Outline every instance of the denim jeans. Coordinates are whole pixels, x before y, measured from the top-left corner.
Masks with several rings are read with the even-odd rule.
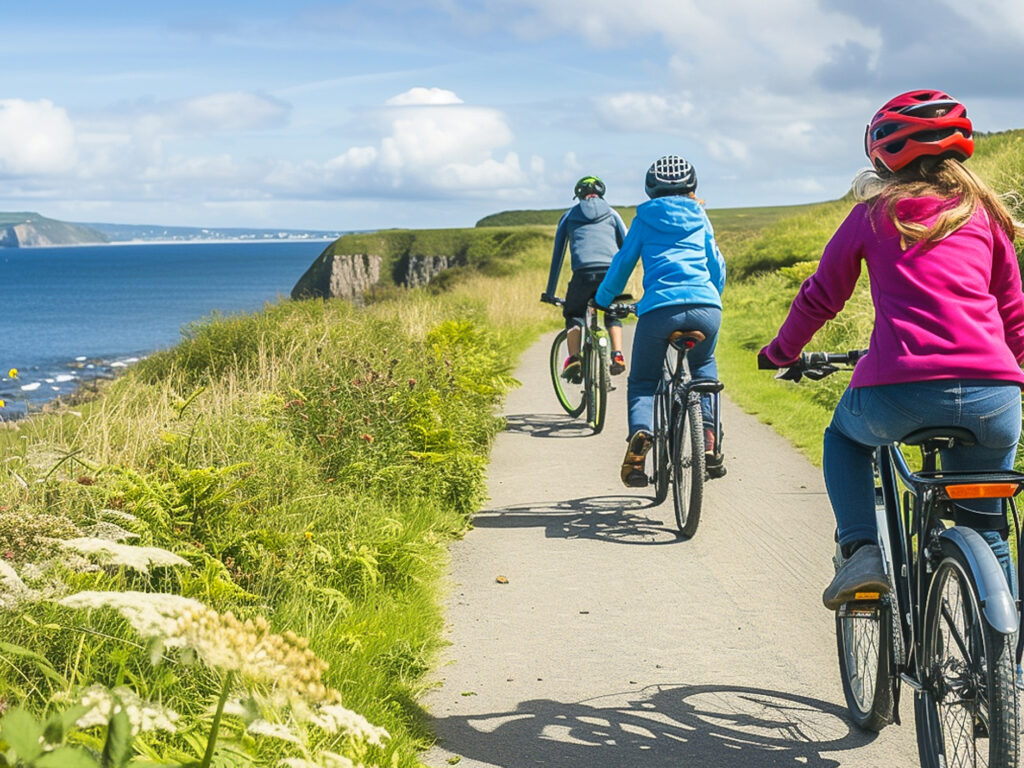
[[[823,466],[826,486],[836,519],[840,545],[876,537],[872,457],[874,448],[902,438],[914,430],[927,427],[956,426],[970,429],[978,439],[976,445],[955,447],[940,452],[941,466],[948,471],[983,469],[1012,469],[1021,431],[1021,392],[1018,385],[995,381],[939,380],[846,389],[824,435]],[[998,531],[979,531],[992,547],[1008,576],[1013,593],[1017,591],[1007,543]],[[1003,501],[993,499],[964,502],[963,506],[981,513],[998,513]]]
[[[638,318],[634,335],[627,392],[629,435],[639,430],[653,431],[653,395],[662,378],[663,362],[671,333],[678,330],[700,330],[706,338],[687,352],[688,369],[694,378],[717,378],[717,367],[714,355],[721,319],[721,309],[716,307],[691,305],[671,305],[657,308],[645,313]],[[710,396],[703,396],[702,400],[705,423],[711,426],[712,413]]]

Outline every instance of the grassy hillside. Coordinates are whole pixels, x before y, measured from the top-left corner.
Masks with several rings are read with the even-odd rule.
[[[49,244],[97,244],[107,242],[107,237],[100,232],[83,225],[64,222],[47,218],[32,212],[0,212],[0,230],[21,225],[27,230],[30,238],[34,233],[45,242]]]
[[[179,347],[149,358],[111,386],[103,398],[62,414],[39,416],[0,432],[5,459],[0,477],[0,660],[7,672],[0,676],[0,749],[34,750],[41,718],[58,718],[84,696],[89,703],[115,692],[122,701],[153,701],[145,726],[160,725],[159,706],[178,713],[172,732],[152,729],[129,738],[130,725],[102,707],[76,728],[68,728],[81,709],[46,730],[45,746],[62,749],[63,765],[93,765],[82,747],[101,753],[112,739],[125,757],[135,754],[162,764],[202,765],[209,743],[218,746],[214,764],[277,766],[283,758],[310,759],[334,751],[366,766],[413,766],[429,738],[416,702],[441,640],[440,586],[449,540],[462,534],[481,499],[488,446],[500,422],[494,415],[519,351],[555,320],[553,311],[537,302],[551,246],[545,242],[506,256],[518,265],[514,277],[467,273],[444,296],[412,290],[360,310],[336,301],[287,302],[254,314],[215,319],[192,327]],[[207,607],[200,625],[173,602],[183,597]],[[282,668],[240,660],[242,652],[280,661]],[[130,596],[123,609],[97,607],[117,597]],[[76,608],[57,601],[77,593]],[[219,701],[228,702],[222,715],[212,715]],[[389,733],[385,739],[360,717]]]

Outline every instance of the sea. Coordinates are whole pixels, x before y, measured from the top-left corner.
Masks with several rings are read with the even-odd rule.
[[[212,315],[257,311],[268,303],[287,298],[296,282],[330,242],[317,240],[153,243],[34,248],[0,248],[0,393],[2,421],[17,419],[55,399],[67,396],[96,379],[110,378],[153,352],[179,343],[183,328]]]

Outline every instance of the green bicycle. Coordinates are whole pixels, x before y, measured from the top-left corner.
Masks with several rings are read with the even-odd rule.
[[[550,376],[557,400],[566,413],[575,418],[584,413],[586,422],[596,435],[602,431],[606,416],[607,394],[611,388],[609,371],[610,345],[608,333],[599,322],[598,313],[592,301],[588,303],[585,325],[561,329],[555,337],[550,351]],[[569,380],[563,377],[563,363],[569,356],[569,344],[570,334],[584,335],[579,341],[581,367],[579,376]],[[542,297],[542,301],[558,306],[564,305],[564,299]]]

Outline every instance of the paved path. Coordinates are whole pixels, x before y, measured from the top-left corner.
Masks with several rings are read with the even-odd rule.
[[[833,616],[821,607],[820,592],[830,577],[833,522],[819,472],[769,428],[725,402],[727,476],[708,485],[699,531],[689,542],[676,538],[671,501],[654,508],[650,489],[628,490],[619,484],[618,468],[625,446],[625,376],[616,379],[606,431],[597,437],[558,410],[546,371],[549,338],[527,351],[516,376],[524,383],[506,401],[508,428],[495,442],[489,476],[490,503],[475,519],[475,528],[453,546],[448,621],[449,647],[436,674],[441,684],[424,698],[440,742],[422,757],[433,768],[456,764],[463,768],[681,768],[882,767],[918,765],[911,698],[902,702],[903,727],[891,726],[875,737],[848,724],[838,675]]]

